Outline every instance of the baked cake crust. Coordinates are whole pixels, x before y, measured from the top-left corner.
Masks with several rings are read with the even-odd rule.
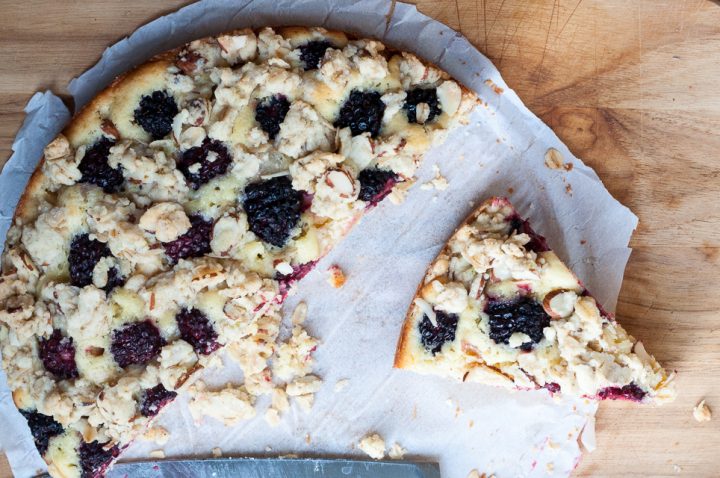
[[[272,374],[268,362],[274,353],[280,320],[280,305],[291,288],[373,206],[388,195],[398,200],[411,184],[424,152],[444,139],[446,131],[464,122],[477,101],[476,96],[440,70],[410,54],[387,49],[382,43],[316,28],[292,27],[276,29],[240,30],[198,40],[154,58],[119,78],[87,104],[47,148],[17,207],[2,258],[0,285],[0,343],[13,399],[25,417],[52,476],[101,476],[120,453],[188,383],[192,374],[213,361],[223,346],[246,373],[241,395],[252,405],[254,397],[272,392]]]

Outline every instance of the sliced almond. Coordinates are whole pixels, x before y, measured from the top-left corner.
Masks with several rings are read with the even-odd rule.
[[[574,312],[575,304],[577,300],[577,295],[574,291],[562,289],[557,289],[546,294],[543,300],[543,307],[545,311],[551,318],[556,319],[565,318],[570,316]]]

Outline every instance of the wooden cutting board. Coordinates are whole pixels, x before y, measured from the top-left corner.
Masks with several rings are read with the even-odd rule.
[[[720,134],[720,6],[708,0],[424,0],[416,2],[420,10],[462,32],[497,65],[508,83],[535,113],[548,123],[571,150],[597,171],[612,194],[638,214],[641,223],[632,241],[633,250],[617,309],[618,320],[669,368],[677,369],[680,393],[676,402],[658,409],[622,403],[603,403],[598,414],[598,450],[585,456],[575,476],[718,476],[720,460],[720,296],[717,285],[720,268]],[[22,107],[36,90],[48,88],[65,94],[67,82],[97,61],[103,49],[150,20],[189,2],[169,1],[26,0],[22,5],[3,0],[0,30],[0,164],[9,156],[12,140],[23,119]],[[692,419],[692,407],[703,398],[719,412],[714,422],[699,424]],[[11,476],[5,463],[0,463],[0,477]]]

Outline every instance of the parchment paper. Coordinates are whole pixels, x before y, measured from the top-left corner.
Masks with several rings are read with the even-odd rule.
[[[258,417],[231,429],[207,418],[200,427],[193,424],[183,397],[170,406],[158,422],[170,429],[173,438],[164,448],[166,456],[209,456],[213,447],[220,447],[226,455],[276,455],[281,454],[363,456],[355,444],[368,432],[379,432],[389,445],[396,441],[409,450],[408,456],[440,461],[444,477],[464,478],[472,468],[500,476],[567,476],[581,457],[576,438],[597,404],[580,400],[557,401],[543,391],[516,393],[475,384],[461,384],[391,369],[394,347],[407,307],[427,265],[458,224],[481,201],[491,195],[507,195],[606,307],[613,311],[629,254],[628,242],[638,219],[607,192],[595,172],[576,159],[545,124],[532,114],[506,85],[496,68],[461,35],[416,11],[415,7],[398,2],[389,21],[390,1],[378,0],[220,1],[205,0],[149,23],[107,50],[98,64],[69,85],[77,105],[85,104],[117,75],[155,54],[202,36],[247,26],[284,25],[319,25],[382,39],[394,47],[411,51],[438,65],[479,94],[486,104],[474,111],[470,125],[452,132],[446,143],[430,152],[420,172],[420,184],[432,178],[431,165],[437,164],[451,186],[443,192],[413,186],[404,205],[380,204],[300,285],[300,293],[288,300],[287,312],[301,299],[309,303],[308,329],[323,342],[316,353],[318,374],[326,380],[309,415],[293,408],[278,428],[269,428],[262,417],[267,400],[258,400]],[[47,93],[35,95],[27,107],[28,117],[13,146],[14,154],[0,177],[0,236],[2,240],[18,197],[45,145],[68,119],[58,98]],[[0,429],[13,432],[0,434],[0,447],[6,451],[16,476],[28,476],[42,465],[26,428],[11,402],[4,376],[0,373]],[[228,368],[202,372],[209,383],[241,382],[242,376],[228,360]],[[326,269],[337,262],[349,278],[344,288],[336,291],[326,283]],[[549,147],[556,148],[573,169],[549,169],[543,161]],[[146,458],[158,445],[137,441],[122,458]],[[350,379],[349,386],[337,394],[332,390],[338,379]]]

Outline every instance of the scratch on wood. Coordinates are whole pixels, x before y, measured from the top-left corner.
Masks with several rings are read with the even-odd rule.
[[[458,25],[458,30],[462,32],[462,24],[460,18],[460,8],[458,2],[458,0],[455,0],[456,9],[456,13]]]
[[[552,22],[555,15],[556,9],[558,5],[556,0],[551,11],[551,16],[549,20],[548,27],[546,34],[546,37],[540,61],[536,69],[535,82],[535,90],[532,97],[535,97],[540,82],[541,76],[541,69],[543,65],[547,50],[549,42],[550,34],[552,27]]]
[[[569,22],[582,2],[584,0],[578,0],[577,4],[575,6],[571,12],[569,16],[558,33],[557,36],[559,37],[562,33]]]
[[[385,28],[385,32],[386,34],[390,27],[390,23],[392,19],[396,5],[396,0],[392,0],[391,3],[388,13],[385,16],[386,24]]]

